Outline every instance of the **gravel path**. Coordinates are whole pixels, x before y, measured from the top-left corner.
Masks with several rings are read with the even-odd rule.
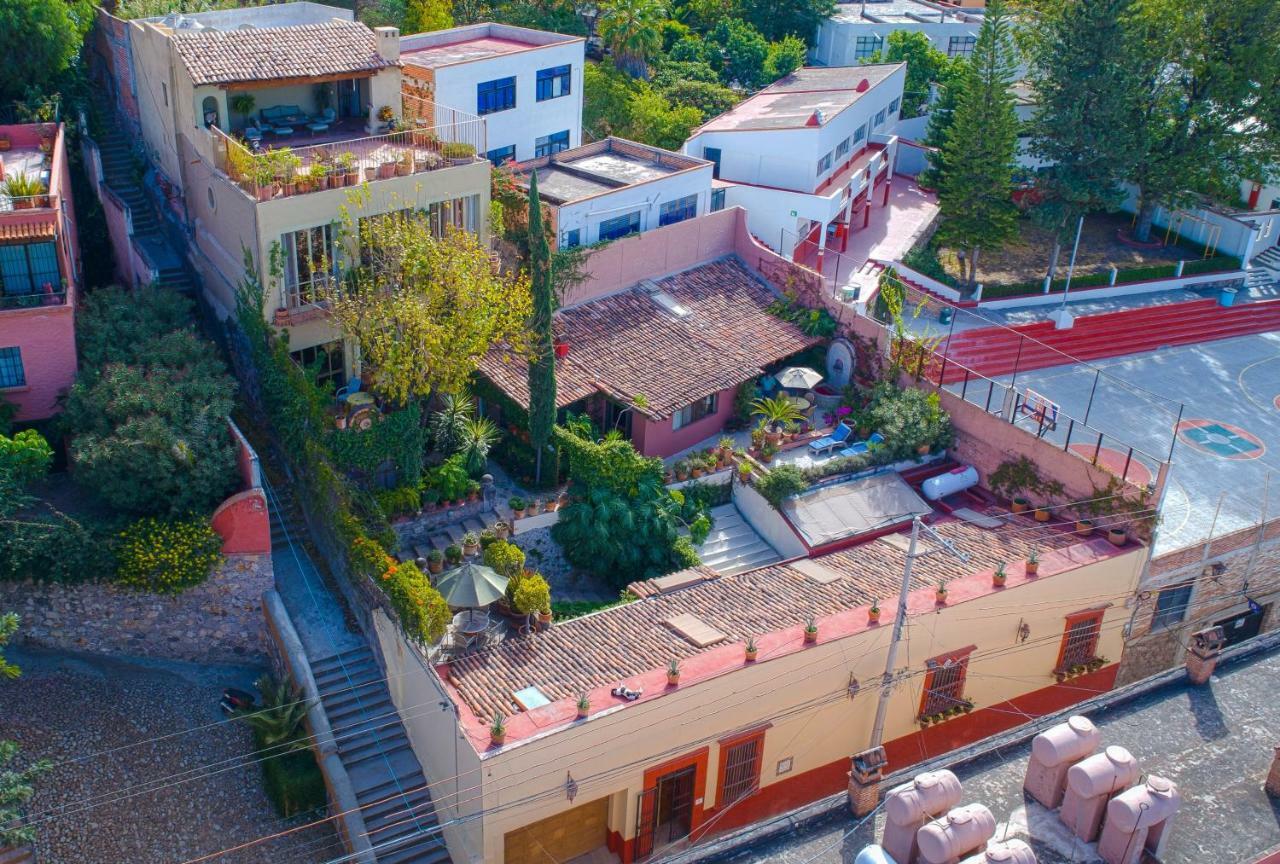
[[[243,667],[217,667],[145,660],[127,660],[12,648],[6,654],[24,670],[20,679],[0,683],[0,738],[15,740],[23,747],[20,759],[44,757],[56,764],[41,780],[27,811],[33,818],[46,813],[35,848],[40,864],[102,864],[182,862],[301,824],[306,820],[281,821],[264,793],[258,764],[240,764],[250,756],[251,736],[243,724],[223,721],[216,704],[225,685],[249,689],[260,670]],[[321,862],[341,853],[335,833],[326,823],[234,853],[207,859],[222,864]],[[137,746],[127,746],[208,724],[218,725]],[[95,796],[107,796],[99,805],[73,813]],[[188,782],[174,782],[178,772],[192,772]]]
[[[526,567],[541,572],[550,584],[553,602],[574,601],[606,601],[618,599],[618,591],[607,586],[599,578],[573,568],[565,558],[561,548],[552,537],[550,528],[541,528],[516,536],[513,540],[526,554]]]

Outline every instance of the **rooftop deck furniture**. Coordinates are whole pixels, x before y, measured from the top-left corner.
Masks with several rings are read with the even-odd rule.
[[[831,434],[810,442],[808,446],[812,453],[821,454],[833,449],[848,440],[852,433],[852,429],[844,422],[840,422]]]
[[[246,140],[255,148],[261,145],[262,140],[264,133],[257,125],[247,125],[243,133]]]
[[[314,134],[319,134],[328,130],[336,118],[336,112],[331,108],[326,108],[322,113],[314,117],[306,124],[306,128]]]
[[[869,450],[869,445],[883,443],[884,439],[880,433],[876,432],[871,434],[866,441],[858,441],[838,452],[839,457],[847,457],[866,454]]]

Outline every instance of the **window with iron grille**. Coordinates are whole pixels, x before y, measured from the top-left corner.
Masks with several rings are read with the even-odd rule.
[[[900,105],[900,99],[896,98],[891,101],[889,105],[888,110],[890,114],[894,114],[898,112]]]
[[[536,100],[540,102],[564,96],[570,95],[571,67],[566,65],[538,70],[536,77]]]
[[[856,129],[853,136],[853,142],[856,143],[860,142],[865,138],[867,129],[866,124],[864,124]]]
[[[763,748],[763,733],[743,741],[729,745],[725,749],[718,806],[723,807],[753,792],[758,786]]]
[[[976,43],[976,36],[950,36],[947,53],[949,57],[971,57]]]
[[[344,384],[344,354],[342,341],[335,341],[290,352],[290,356],[295,362],[316,375],[315,381],[322,387],[331,387],[335,389]]]
[[[483,115],[516,108],[516,91],[515,76],[481,83],[477,85],[477,115]]]
[[[869,58],[877,55],[880,51],[882,43],[882,37],[876,35],[871,36],[860,36],[856,37],[855,50],[855,59],[860,59]]]
[[[968,656],[952,656],[932,659],[926,662],[927,671],[920,712],[922,716],[948,712],[952,709],[965,705],[964,690],[968,660]]]
[[[877,128],[885,123],[887,114],[886,110],[882,108],[876,115],[874,121],[874,126]]]
[[[0,245],[0,293],[7,296],[32,294],[44,290],[60,291],[62,284],[55,244],[51,242],[30,244]]]
[[[850,151],[851,145],[851,138],[846,138],[837,145],[835,152],[837,158],[844,156]]]
[[[2,347],[0,351],[0,388],[8,388],[25,386],[25,372],[22,361],[21,352],[18,347]]]
[[[817,165],[817,174],[820,176],[831,169],[833,156],[831,152],[827,152],[819,161]]]
[[[1103,616],[1103,611],[1094,611],[1068,616],[1066,624],[1058,662],[1054,671],[1064,671],[1090,662],[1096,658]]]

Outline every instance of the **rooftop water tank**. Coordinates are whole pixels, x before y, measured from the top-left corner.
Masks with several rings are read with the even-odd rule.
[[[931,477],[922,482],[921,488],[925,498],[932,501],[938,500],[948,495],[971,488],[977,485],[979,481],[978,473],[973,466],[960,466],[946,473]]]

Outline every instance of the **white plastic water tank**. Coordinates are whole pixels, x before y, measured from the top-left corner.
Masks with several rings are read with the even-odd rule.
[[[921,828],[917,835],[920,860],[924,864],[946,864],[983,847],[986,842],[994,835],[996,826],[994,817],[988,808],[980,804],[970,804],[950,810],[945,816],[930,822]]]
[[[986,864],[1037,864],[1036,856],[1030,846],[1020,839],[1010,839],[1005,841],[990,843],[987,848],[984,856]]]
[[[960,781],[952,771],[944,769],[939,771],[922,773],[909,782],[891,790],[885,800],[886,818],[893,823],[902,825],[917,824],[946,812],[960,803],[962,792]]]
[[[1056,766],[1068,761],[1077,761],[1091,755],[1097,748],[1101,734],[1088,718],[1076,715],[1069,718],[1065,723],[1059,724],[1035,736],[1032,743],[1032,756],[1039,763],[1046,766]]]
[[[854,864],[900,864],[879,846],[874,845],[863,848],[854,859]],[[906,864],[906,862],[901,862],[901,864]]]
[[[973,466],[961,466],[943,474],[928,478],[921,485],[922,493],[927,500],[935,501],[954,493],[968,489],[977,485],[979,481],[978,473]]]

